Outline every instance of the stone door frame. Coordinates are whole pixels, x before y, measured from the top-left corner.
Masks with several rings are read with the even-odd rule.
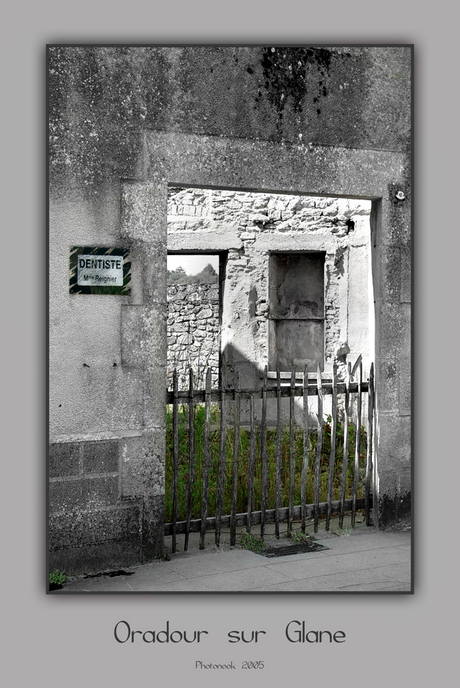
[[[375,313],[376,429],[375,439],[376,481],[374,488],[374,519],[377,525],[384,525],[395,519],[410,499],[411,486],[410,431],[410,309],[411,214],[409,156],[403,153],[254,140],[147,130],[143,132],[143,158],[137,179],[123,184],[122,203],[122,235],[130,244],[142,267],[141,304],[122,307],[122,345],[125,363],[144,367],[146,384],[144,392],[144,434],[155,457],[142,472],[144,489],[153,489],[157,495],[164,489],[164,441],[166,414],[164,395],[166,377],[167,201],[168,187],[208,187],[269,193],[285,193],[367,199],[372,201],[371,223],[371,242]],[[226,250],[219,237],[214,250]]]

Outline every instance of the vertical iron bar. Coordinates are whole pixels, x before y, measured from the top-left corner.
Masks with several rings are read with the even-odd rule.
[[[318,532],[319,516],[320,490],[320,470],[323,436],[323,399],[322,380],[320,366],[318,363],[317,370],[317,382],[318,404],[318,413],[317,418],[318,422],[317,439],[314,480],[314,497],[315,501],[314,520],[314,533]]]
[[[308,423],[308,365],[305,365],[303,387],[303,460],[301,476],[301,531],[305,534],[306,524],[306,487],[310,450],[309,430]]]
[[[365,522],[368,527],[370,524],[370,488],[373,471],[373,424],[374,402],[374,365],[372,362],[370,369],[368,384],[368,412],[367,435],[367,450],[366,473],[365,504]]]
[[[290,395],[289,442],[289,501],[288,524],[288,533],[292,532],[293,526],[294,489],[295,465],[295,394],[295,377],[296,371],[295,365],[291,373]]]
[[[216,501],[216,521],[215,542],[216,546],[220,546],[221,525],[221,521],[223,506],[224,490],[224,486],[226,471],[226,435],[227,429],[226,406],[226,371],[224,367],[222,371],[221,407],[220,430],[220,440],[218,464],[217,494]]]
[[[195,454],[194,417],[194,398],[193,400],[194,390],[193,371],[190,367],[189,374],[189,442],[189,467],[188,482],[187,505],[187,512],[185,533],[184,546],[184,551],[188,551],[188,547],[192,510],[193,484],[194,478]]]
[[[250,446],[248,472],[248,496],[247,519],[246,529],[249,534],[251,531],[251,526],[254,497],[254,480],[255,464],[256,442],[256,433],[254,415],[254,395],[252,392],[250,395]]]
[[[267,365],[265,365],[264,372],[262,394],[261,436],[261,518],[261,538],[264,538],[267,502],[268,494],[268,463],[266,435],[267,430],[266,426],[267,404]]]
[[[232,477],[231,517],[230,524],[230,545],[235,547],[236,541],[236,520],[237,498],[238,473],[239,461],[240,439],[240,408],[241,394],[239,369],[235,369],[234,422],[234,441],[233,454]]]
[[[211,463],[210,438],[210,405],[211,383],[211,368],[208,368],[206,373],[205,392],[205,410],[204,433],[203,439],[204,449],[202,479],[202,500],[201,515],[200,534],[199,549],[205,549],[206,521],[208,512],[209,492],[209,474]]]
[[[177,369],[174,369],[173,376],[173,408],[172,421],[173,443],[173,483],[172,506],[172,553],[175,553],[177,544],[177,502],[179,459],[179,438],[178,415],[178,380]]]
[[[328,479],[327,504],[326,525],[326,531],[329,531],[331,514],[332,512],[332,504],[334,488],[334,477],[336,454],[337,417],[337,363],[334,359],[333,366],[332,406],[331,421],[331,441],[329,462]]]
[[[351,363],[348,363],[348,368],[346,378],[346,382],[344,412],[344,437],[343,450],[342,469],[341,490],[340,505],[339,528],[343,528],[343,524],[347,486],[348,457],[349,451],[349,413],[350,391]]]
[[[357,496],[359,484],[360,461],[361,439],[361,418],[362,396],[362,362],[360,362],[359,367],[358,389],[357,404],[357,414],[355,438],[355,450],[354,473],[352,503],[351,525],[353,529],[355,526],[356,512]]]
[[[277,369],[277,427],[276,436],[275,459],[276,464],[275,477],[275,534],[278,540],[280,536],[280,519],[281,497],[281,445],[282,441],[281,432],[281,394],[280,371],[278,364]]]

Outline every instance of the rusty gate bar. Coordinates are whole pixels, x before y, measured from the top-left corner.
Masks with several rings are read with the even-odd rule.
[[[303,388],[303,460],[301,476],[301,529],[302,533],[305,533],[306,525],[306,492],[307,476],[309,464],[310,450],[309,425],[308,420],[308,365],[305,365],[304,373]]]
[[[374,412],[374,364],[372,363],[370,368],[368,388],[368,413],[367,436],[367,449],[366,466],[365,489],[365,521],[367,526],[370,526],[370,491],[371,477],[373,473],[373,434]]]
[[[355,528],[357,494],[359,485],[360,454],[361,452],[361,422],[362,400],[362,360],[359,364],[358,381],[358,389],[357,404],[356,419],[355,442],[355,449],[354,472],[352,501],[353,499],[351,519],[351,526]]]
[[[288,532],[291,532],[293,528],[293,517],[294,495],[295,460],[294,441],[295,417],[295,366],[291,373],[291,378],[290,389],[291,393],[290,397],[289,428],[289,507],[288,528]]]
[[[239,369],[236,369],[235,374],[234,416],[234,442],[233,453],[232,476],[231,509],[230,532],[230,545],[233,546],[236,544],[236,523],[237,501],[238,472],[239,460],[240,432],[240,407],[241,403],[240,384],[240,378]]]
[[[262,387],[251,389],[242,389],[241,391],[248,399],[251,394],[256,399],[262,399]],[[222,396],[222,390],[218,389],[211,389],[210,398],[211,403],[220,403]],[[184,391],[178,390],[178,405],[189,404],[189,391]],[[205,390],[194,390],[194,405],[204,403],[205,399]],[[332,395],[332,381],[323,380],[322,385],[322,395]],[[280,392],[280,398],[291,397],[291,392],[290,387],[281,387]],[[318,396],[317,384],[311,383],[308,390],[309,396]],[[349,390],[351,394],[357,394],[359,390],[359,386],[358,382],[350,382]],[[275,386],[274,388],[267,388],[267,399],[273,398],[277,398],[277,390]],[[337,389],[338,395],[345,394],[346,382],[337,382]],[[303,386],[297,385],[294,392],[294,396],[299,398],[303,396]],[[166,404],[173,404],[173,391],[166,391]],[[234,390],[229,389],[224,393],[226,399],[234,400]],[[368,392],[368,382],[363,380],[361,388],[362,393]],[[288,376],[290,380],[290,372]]]
[[[248,470],[248,493],[247,522],[246,529],[248,533],[251,533],[251,517],[253,509],[254,495],[254,482],[255,464],[256,442],[256,433],[254,413],[254,395],[250,394],[250,444],[249,461]]]
[[[211,381],[211,368],[208,368],[206,373],[205,392],[205,413],[203,437],[204,453],[203,460],[202,483],[201,529],[200,530],[200,537],[199,548],[204,550],[205,546],[206,524],[208,508],[209,490],[209,474],[211,463],[210,438],[210,403]]]
[[[318,421],[317,440],[314,475],[314,501],[315,505],[314,518],[314,533],[318,532],[319,518],[320,488],[320,467],[322,447],[323,437],[323,425],[324,421],[323,416],[323,402],[322,379],[320,367],[318,363],[317,370],[318,411],[317,418]]]
[[[349,362],[347,368],[346,384],[344,408],[344,438],[343,449],[342,468],[340,505],[339,524],[339,528],[342,529],[345,509],[345,505],[347,482],[347,477],[349,446],[349,408],[350,394],[349,390],[350,386],[351,365]]]
[[[277,383],[276,387],[277,397],[277,415],[276,436],[275,459],[275,535],[277,539],[279,539],[280,533],[280,521],[279,516],[281,504],[281,433],[281,393],[280,370],[278,365],[277,370]]]
[[[328,475],[327,507],[326,522],[326,531],[329,531],[331,514],[331,503],[333,498],[334,474],[336,455],[337,416],[337,364],[334,360],[333,367],[333,379],[332,402],[331,427],[331,441],[329,462]]]
[[[215,542],[216,546],[220,546],[221,524],[221,520],[223,507],[224,489],[224,482],[226,470],[226,436],[227,428],[226,405],[226,380],[225,369],[223,369],[221,383],[222,387],[221,396],[220,438],[219,447],[218,468],[217,485],[216,508],[216,521]]]
[[[178,475],[179,465],[179,433],[178,410],[178,377],[176,368],[174,369],[173,376],[173,393],[174,397],[173,402],[173,413],[172,417],[173,435],[173,476],[172,487],[173,491],[172,498],[172,552],[175,553],[177,544],[176,539],[177,504]]]
[[[247,519],[247,512],[236,514],[236,522],[237,526],[245,526]],[[201,524],[201,519],[193,519],[190,524],[190,532],[200,532]],[[278,517],[282,521],[287,521],[289,511],[289,507],[281,507]],[[267,509],[266,514],[266,523],[274,523],[275,515],[275,509]],[[261,514],[260,510],[252,512],[252,526],[260,524]],[[210,530],[214,529],[216,525],[216,516],[207,517],[206,528]],[[332,515],[339,514],[340,508],[340,501],[336,500],[332,502]],[[306,518],[313,517],[315,508],[314,503],[306,506]],[[185,533],[186,521],[177,521],[177,533],[181,534]],[[230,515],[224,515],[220,518],[222,527],[230,527]],[[325,517],[328,505],[324,502],[319,505],[319,514]],[[301,506],[297,504],[294,508],[294,519],[301,518]],[[165,536],[171,535],[172,531],[172,523],[166,523],[164,531]],[[351,512],[352,502],[352,498],[345,500],[345,509]],[[357,503],[358,510],[363,509],[365,502],[364,498],[358,498]]]
[[[192,510],[192,503],[195,461],[195,439],[194,416],[194,387],[193,370],[189,369],[189,403],[188,408],[189,430],[189,465],[188,482],[187,505],[187,523],[185,535],[184,550],[186,552],[188,548],[190,525]]]
[[[261,522],[260,535],[263,540],[265,533],[265,512],[267,507],[268,489],[268,466],[267,443],[267,429],[266,425],[267,407],[267,365],[265,365],[264,372],[262,394],[261,430],[260,442],[261,444]]]

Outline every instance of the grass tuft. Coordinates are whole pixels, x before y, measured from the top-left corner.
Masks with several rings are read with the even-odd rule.
[[[179,409],[179,470],[177,496],[178,506],[177,520],[185,520],[188,484],[188,405],[181,405]],[[204,424],[205,412],[204,405],[196,405],[194,411],[195,451],[195,476],[192,493],[192,519],[201,518],[202,480],[204,457]],[[248,507],[248,485],[250,434],[248,429],[241,427],[239,438],[239,456],[237,490],[237,513],[244,513]],[[211,406],[211,425],[213,429],[210,434],[211,463],[209,477],[208,516],[215,516],[219,446],[219,405]],[[165,521],[170,522],[172,517],[173,455],[172,409],[168,407],[167,416]],[[326,502],[331,434],[331,419],[327,416],[323,430],[323,442],[320,466],[320,502]],[[275,453],[277,429],[268,429],[266,439],[268,459],[268,494],[267,509],[275,508]],[[226,455],[223,514],[231,513],[231,483],[234,443],[235,439],[233,429],[228,429],[226,436]],[[301,504],[301,474],[303,462],[303,431],[296,427],[294,437],[294,496],[295,504]],[[289,426],[282,428],[282,507],[289,506]],[[338,422],[337,431],[333,497],[334,501],[340,498],[343,451],[343,425]],[[316,453],[316,432],[309,435],[310,447],[306,491],[306,504],[314,504],[314,465]],[[254,485],[253,512],[261,509],[261,493],[260,428],[257,428]],[[354,475],[355,427],[349,424],[349,455],[346,484],[346,498],[350,498]],[[363,496],[362,487],[365,468],[365,433],[363,428],[361,433],[360,456],[360,484],[358,498]]]

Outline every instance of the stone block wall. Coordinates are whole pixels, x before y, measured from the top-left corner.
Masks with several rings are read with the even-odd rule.
[[[211,376],[212,386],[217,388],[219,380],[220,333],[219,310],[219,284],[177,284],[168,286],[168,388],[172,389],[173,370],[177,368],[179,389],[187,389],[189,382],[189,368],[194,370],[194,387],[204,389],[206,371],[209,366],[212,371]]]
[[[50,445],[49,472],[50,477],[49,494],[50,511],[49,516],[49,570],[63,570],[77,573],[98,569],[103,559],[105,568],[131,564],[139,560],[141,547],[141,505],[139,500],[122,500],[121,487],[120,441],[116,439],[97,441],[56,442]]]

